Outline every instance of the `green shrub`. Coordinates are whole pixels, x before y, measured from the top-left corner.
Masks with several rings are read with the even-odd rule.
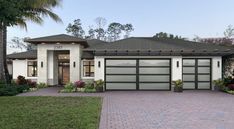
[[[0,96],[11,96],[15,95],[19,93],[17,90],[17,87],[16,86],[8,85],[4,85],[3,87],[3,84],[0,88]]]
[[[69,93],[77,91],[76,90],[76,89],[73,83],[70,82],[68,83],[63,87],[65,88],[59,91],[62,93]]]
[[[49,86],[45,83],[40,83],[38,84],[37,85],[38,90],[39,89],[48,87]]]
[[[179,80],[172,81],[172,84],[176,87],[183,87],[183,81],[179,79]]]
[[[15,86],[16,88],[18,93],[21,93],[29,91],[29,86],[27,85],[17,85]]]
[[[85,89],[84,92],[92,93],[97,91],[96,90],[93,83],[89,83],[85,85]]]

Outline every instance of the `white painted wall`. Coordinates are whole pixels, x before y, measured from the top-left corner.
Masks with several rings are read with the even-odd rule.
[[[179,79],[182,80],[182,56],[173,56],[171,59],[172,64],[171,68],[172,74],[172,81],[179,80]],[[177,61],[179,64],[178,68],[177,66]]]
[[[99,80],[100,79],[104,80],[105,78],[105,58],[104,57],[96,56],[94,58],[95,63],[94,61],[95,65],[94,63],[95,67],[95,71],[94,80]],[[98,67],[98,62],[100,62],[100,67]]]
[[[32,79],[30,80],[36,81],[37,79],[37,77],[28,77],[27,72],[27,62],[29,61],[33,61],[31,60],[14,60],[12,61],[13,67],[13,79],[18,79],[16,78],[20,75],[23,76],[27,79]]]

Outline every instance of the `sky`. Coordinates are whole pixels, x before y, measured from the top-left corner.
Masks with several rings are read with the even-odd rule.
[[[65,33],[66,33],[65,29],[69,23],[76,19],[81,19],[83,28],[87,31],[90,25],[91,26],[95,27],[95,18],[100,17],[107,19],[107,23],[118,22],[123,24],[130,23],[134,25],[134,32],[131,33],[131,36],[149,37],[159,32],[165,32],[192,39],[196,35],[200,37],[222,37],[224,31],[228,25],[234,25],[234,0],[62,0],[61,6],[52,10],[61,17],[64,23],[57,23],[46,17],[43,25],[38,25],[27,21],[27,31],[16,26],[8,28],[8,42],[14,37],[21,37],[19,38],[30,37],[32,38]]]

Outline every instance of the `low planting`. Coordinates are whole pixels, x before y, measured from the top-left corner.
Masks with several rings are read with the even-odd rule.
[[[62,90],[58,91],[62,93],[67,93],[82,92],[88,93],[103,92],[104,81],[102,80],[98,80],[93,82],[87,83],[86,83],[82,81],[77,81],[73,83],[71,82],[67,83]]]
[[[0,111],[1,109],[0,118],[0,129],[98,129],[100,117],[101,105],[101,98],[97,97],[19,97],[13,96],[15,97],[0,97],[0,104],[1,102]]]
[[[216,91],[222,91],[227,93],[232,94],[234,95],[234,79],[231,77],[226,77],[228,78],[214,80],[213,82],[215,86],[216,87],[214,87]]]
[[[25,79],[25,77],[23,76],[18,76],[16,80],[11,82],[11,84],[7,84],[3,81],[0,81],[0,96],[12,96],[16,95],[20,93],[32,91],[35,91],[41,88],[45,88],[48,86],[44,83],[41,83],[37,84],[36,82],[29,80]]]
[[[172,83],[174,86],[174,92],[183,92],[183,81],[179,79],[179,80],[172,81]]]

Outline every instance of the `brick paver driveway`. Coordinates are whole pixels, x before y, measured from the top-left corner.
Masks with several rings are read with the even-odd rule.
[[[66,93],[58,93],[59,88],[49,88],[45,89],[41,89],[40,91],[20,94],[20,96],[85,96],[103,96],[103,105],[101,117],[100,129],[234,129],[234,95],[231,95],[219,92],[207,91],[184,91],[184,93],[176,93],[168,91],[117,91],[101,93],[92,94]]]
[[[132,92],[107,92],[105,96],[100,127],[100,129],[234,129],[234,96],[223,93],[218,92],[218,93],[210,91],[185,91],[184,93],[180,93],[155,91],[142,91],[138,92],[136,91]]]

